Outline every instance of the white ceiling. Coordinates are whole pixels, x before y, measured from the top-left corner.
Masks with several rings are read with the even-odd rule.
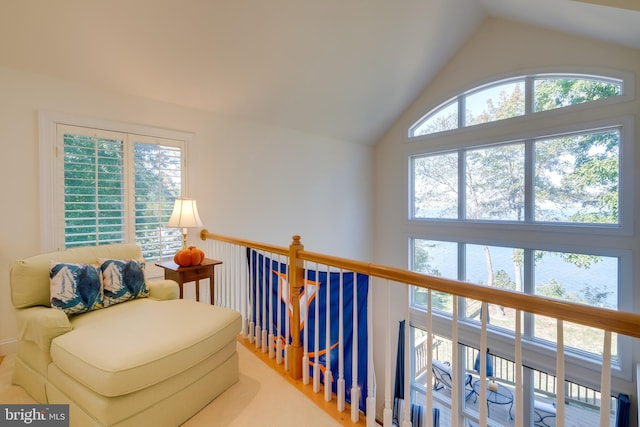
[[[408,0],[217,0],[121,0],[99,1],[75,0],[0,0],[0,66],[46,74],[110,90],[359,143],[374,143],[487,16],[496,16],[634,47],[640,49],[640,11],[619,8],[638,0]],[[619,7],[589,4],[595,2]]]

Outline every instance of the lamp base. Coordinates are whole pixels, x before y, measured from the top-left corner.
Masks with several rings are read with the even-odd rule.
[[[183,249],[186,248],[187,248],[187,229],[185,228],[183,228],[182,237],[183,235]]]

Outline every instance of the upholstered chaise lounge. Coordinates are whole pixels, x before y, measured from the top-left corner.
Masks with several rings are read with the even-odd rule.
[[[147,281],[148,292],[141,292],[129,300],[116,292],[111,293],[111,305],[105,306],[95,294],[68,297],[70,279],[79,275],[72,265],[90,266],[87,271],[119,276],[110,270],[104,270],[105,260],[141,260],[142,255],[139,246],[121,244],[78,248],[35,256],[12,263],[10,273],[11,295],[18,322],[18,347],[13,382],[21,386],[39,403],[69,403],[71,426],[176,426],[188,419],[238,380],[238,360],[236,350],[236,338],[241,328],[241,316],[234,311],[189,300],[178,299],[178,285],[172,281]],[[62,300],[84,307],[84,312],[73,314],[57,307],[60,302],[57,298],[52,308],[52,278],[61,263],[64,274],[57,284],[63,288]]]

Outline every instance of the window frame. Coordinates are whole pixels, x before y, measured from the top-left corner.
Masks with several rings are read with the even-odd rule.
[[[544,118],[558,113],[562,114],[571,113],[600,108],[604,106],[627,102],[634,99],[635,93],[635,79],[632,73],[617,70],[594,68],[566,69],[560,72],[557,68],[534,69],[527,73],[507,74],[500,76],[494,76],[470,85],[454,96],[450,96],[434,105],[424,107],[421,111],[427,111],[406,124],[405,143],[411,144],[433,138],[439,138],[445,135],[465,132],[471,129],[499,126],[503,126],[503,122],[516,122],[533,118]],[[615,82],[620,82],[621,88],[620,95],[548,110],[534,111],[533,99],[534,81],[541,77],[564,77],[568,78],[575,77],[587,80],[595,80]],[[467,126],[465,124],[466,97],[492,87],[510,83],[519,80],[524,80],[525,110],[524,114],[504,119]],[[413,135],[414,130],[422,125],[428,116],[440,111],[455,101],[458,105],[458,116],[456,128],[420,135]]]
[[[407,202],[406,206],[407,246],[411,251],[413,238],[472,244],[502,246],[516,245],[542,250],[584,253],[585,249],[600,255],[620,257],[618,297],[618,311],[632,311],[632,249],[622,241],[633,234],[633,222],[635,207],[633,200],[634,118],[629,116],[615,118],[574,124],[527,133],[525,139],[531,139],[598,128],[620,127],[620,226],[603,226],[565,223],[559,224],[510,222],[506,221],[426,218],[412,218],[412,186],[413,177],[411,167],[412,157],[417,155],[450,151],[466,148],[495,145],[507,142],[499,138],[481,141],[469,137],[465,141],[457,140],[456,146],[447,150],[442,147],[413,146],[405,152]],[[598,359],[583,355],[578,351],[569,351],[567,355],[567,372],[568,377],[576,380],[583,378],[589,386],[596,387],[599,364]],[[631,340],[627,337],[618,336],[619,365],[612,367],[612,376],[623,379],[631,375]],[[526,343],[527,351],[534,356],[530,364],[540,370],[545,370],[544,362],[539,364],[535,361],[554,361],[546,352],[554,350],[546,342],[535,339]],[[461,319],[460,342],[470,346],[477,345],[473,340],[477,333],[478,326],[474,322]],[[503,330],[488,329],[489,336],[506,347],[513,338]],[[423,309],[411,305],[410,315],[416,326],[424,328],[425,315]],[[505,228],[511,234],[535,234],[539,240],[511,240],[505,234]],[[541,242],[539,235],[555,237],[556,243]],[[592,236],[599,236],[596,241],[606,240],[606,247],[594,245]],[[408,269],[412,270],[413,254],[409,252]],[[447,313],[434,313],[434,317],[451,318]],[[594,373],[594,379],[583,377],[585,371]],[[476,127],[464,128],[465,133],[473,134]],[[445,323],[434,321],[434,326]],[[435,330],[444,335],[444,330]]]
[[[475,132],[475,127],[461,129],[465,135],[456,139],[454,143],[446,146],[431,144],[413,144],[405,148],[405,161],[405,192],[407,196],[405,208],[406,225],[413,226],[423,223],[455,223],[458,227],[473,228],[481,224],[486,227],[499,229],[507,225],[514,230],[527,231],[535,230],[548,232],[585,233],[603,235],[633,236],[634,207],[633,198],[633,164],[635,148],[633,138],[635,134],[633,116],[622,116],[607,119],[584,122],[535,131],[528,131],[516,136],[512,134],[506,137],[496,137],[489,139],[474,139],[469,136]],[[619,207],[620,213],[618,225],[608,224],[561,223],[522,221],[509,221],[448,218],[419,218],[413,217],[414,206],[413,193],[413,185],[414,179],[412,167],[413,158],[433,154],[453,152],[461,150],[495,146],[521,141],[525,142],[537,139],[580,133],[584,131],[594,131],[616,127],[620,128],[620,144]],[[463,209],[465,204],[460,204],[457,209]],[[525,163],[525,169],[530,166]],[[445,142],[450,139],[444,137]]]
[[[40,193],[41,213],[40,217],[41,233],[41,251],[46,252],[64,249],[64,231],[62,231],[62,241],[60,237],[61,233],[59,224],[60,212],[63,208],[58,203],[64,197],[60,184],[60,176],[63,172],[56,157],[62,153],[64,148],[59,144],[57,133],[57,125],[66,125],[76,127],[102,130],[119,134],[131,134],[140,135],[148,141],[158,138],[173,140],[182,142],[182,169],[181,180],[182,195],[187,194],[188,177],[188,144],[194,140],[194,133],[165,129],[142,125],[84,117],[61,113],[46,111],[39,111],[39,141]],[[135,229],[125,221],[125,241],[131,243],[135,242]],[[125,211],[129,211],[133,206],[130,194],[129,200],[125,199]],[[132,156],[133,145],[125,148],[125,156]],[[133,186],[133,182],[128,182],[125,177],[125,185]],[[133,165],[124,165],[128,168]]]
[[[520,248],[527,251],[546,250],[560,251],[570,253],[582,253],[589,255],[617,258],[619,262],[618,276],[617,280],[619,285],[624,282],[630,283],[632,279],[632,256],[631,251],[618,249],[604,248],[591,248],[587,251],[581,246],[566,245],[562,247],[555,245],[540,245],[540,247],[530,247]],[[466,245],[484,245],[496,247],[512,248],[503,241],[480,239],[436,239],[420,234],[413,234],[407,237],[410,250],[414,248],[415,240],[428,240],[454,244],[458,246],[456,250],[458,261],[456,272],[456,277],[447,277],[453,280],[465,281],[464,274],[466,269]],[[536,335],[531,314],[524,313],[529,319],[524,322],[523,341],[527,341],[529,345],[540,348],[551,348],[550,342]],[[632,311],[632,289],[620,285],[617,291],[617,311]],[[602,358],[578,348],[569,347],[566,343],[567,347],[567,356],[585,360],[588,364],[595,368]],[[524,288],[520,291],[516,291],[524,294],[535,295],[535,284],[531,282],[531,274],[533,266],[526,263],[523,267]],[[465,316],[465,300],[461,297],[458,301],[458,312],[459,320],[468,328],[479,328],[479,322]],[[624,367],[622,354],[630,349],[628,337],[618,336],[618,363],[611,367]],[[510,336],[513,340],[513,332],[508,329],[488,323],[488,334],[495,336]],[[452,315],[448,312],[433,308],[433,316],[450,319]],[[426,312],[426,308],[414,304],[412,299],[411,310],[423,316]],[[410,253],[410,269],[413,270],[415,252]],[[460,245],[465,245],[465,249],[460,250]],[[469,345],[478,344],[473,342]]]
[[[533,112],[532,95],[526,92],[525,115],[426,135],[410,136],[414,126],[430,113],[424,114],[406,125],[403,139],[405,212],[404,236],[408,253],[407,268],[411,270],[413,265],[412,239],[420,239],[483,245],[533,248],[543,250],[596,254],[619,257],[618,310],[633,311],[633,298],[634,220],[636,208],[634,175],[633,171],[636,147],[635,114],[629,102],[635,100],[635,82],[633,73],[598,69],[560,72],[545,69],[536,71],[545,76],[565,77],[578,76],[620,79],[622,83],[622,95],[555,109]],[[619,225],[531,223],[485,220],[413,218],[413,157],[554,136],[613,127],[620,127]],[[567,354],[567,378],[580,379],[584,385],[597,388],[599,384],[599,360],[577,352]],[[619,365],[612,369],[613,390],[625,390],[632,370],[632,341],[627,337],[618,337]],[[523,348],[530,357],[530,367],[545,371],[545,366],[555,365],[554,350],[545,341],[523,341]],[[445,101],[432,108],[426,106],[422,111],[437,111],[464,95],[492,85],[502,83],[523,76],[519,74],[497,76],[464,89],[455,96],[447,96]],[[488,334],[492,351],[508,353],[514,337],[504,331],[489,328]],[[476,347],[478,326],[460,318],[459,343]],[[451,315],[434,311],[432,321],[434,332],[449,338]],[[426,325],[426,310],[412,306],[410,310],[410,325],[424,329]],[[532,82],[538,73],[529,73],[527,78]]]

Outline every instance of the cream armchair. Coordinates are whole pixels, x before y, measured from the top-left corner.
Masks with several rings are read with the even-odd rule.
[[[51,306],[52,265],[64,263],[86,265],[98,264],[99,260],[140,260],[142,256],[139,246],[119,244],[103,246],[77,248],[34,256],[14,262],[10,272],[11,296],[18,323],[18,347],[13,382],[21,386],[39,403],[69,403],[71,425],[86,426],[175,426],[185,421],[238,380],[238,362],[236,350],[236,337],[241,327],[241,316],[236,311],[178,298],[178,285],[172,281],[147,281],[148,294],[103,308],[99,304],[80,314],[71,314]],[[62,280],[63,292],[69,292],[68,279]]]

